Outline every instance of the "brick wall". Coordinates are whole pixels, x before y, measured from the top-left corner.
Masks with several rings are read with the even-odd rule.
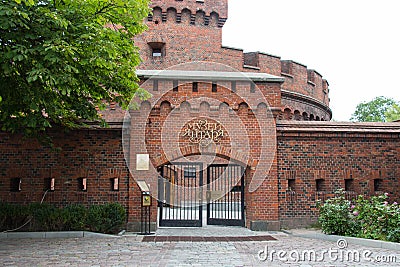
[[[211,81],[197,81],[197,91],[193,91],[193,81],[177,80],[177,91],[173,91],[174,81],[166,79],[158,82],[141,80],[141,86],[149,91],[154,97],[139,104],[141,109],[130,111],[130,129],[125,129],[123,141],[121,122],[125,114],[119,107],[112,106],[102,115],[117,128],[105,129],[78,130],[65,133],[60,129],[51,131],[57,150],[43,147],[34,140],[25,140],[20,136],[0,133],[0,200],[15,203],[25,203],[42,200],[46,179],[55,177],[55,191],[47,193],[45,201],[61,206],[76,202],[88,205],[118,201],[128,210],[128,228],[136,230],[140,219],[140,195],[136,180],[147,180],[153,194],[157,192],[157,167],[183,156],[193,156],[202,153],[198,145],[193,145],[180,135],[184,125],[200,118],[222,123],[227,136],[209,152],[217,157],[226,159],[230,158],[247,166],[246,177],[246,213],[247,227],[254,229],[278,229],[280,224],[284,227],[311,223],[317,217],[315,200],[329,198],[336,189],[348,186],[348,198],[360,193],[367,195],[375,194],[376,190],[390,193],[392,200],[399,200],[399,148],[400,124],[367,124],[306,122],[318,119],[330,120],[331,114],[329,107],[328,84],[319,73],[295,62],[282,60],[278,57],[259,52],[244,54],[242,50],[221,46],[222,27],[227,17],[227,1],[153,1],[154,12],[146,20],[150,30],[135,39],[143,59],[140,69],[164,69],[177,64],[201,60],[203,64],[179,66],[179,70],[193,70],[263,72],[284,77],[286,82],[258,82],[256,91],[249,81],[216,81],[215,92]],[[270,154],[262,155],[262,138],[275,137],[275,121],[267,121],[266,110],[269,106],[277,119],[277,138],[268,142]],[[148,171],[136,170],[136,154],[149,154],[154,169]],[[253,176],[261,167],[263,175],[257,190],[250,189]],[[12,178],[21,178],[21,192],[10,192]],[[111,178],[119,178],[119,191],[111,191]],[[87,178],[87,192],[79,189],[79,178]],[[151,218],[154,226],[157,219],[157,206],[153,205]],[[272,161],[270,168],[262,165],[255,166],[267,157]],[[124,158],[123,144],[126,149],[130,174]],[[273,133],[266,127],[260,127],[261,123],[270,123]],[[153,55],[154,49],[162,55]],[[219,158],[214,162],[225,162]],[[217,65],[209,62],[222,63]]]
[[[182,161],[184,157],[203,154],[215,156],[211,163],[221,162],[221,158],[230,159],[248,167],[246,175],[246,183],[250,184],[253,178],[254,168],[257,162],[261,162],[262,136],[268,129],[260,129],[260,118],[255,116],[261,116],[262,120],[266,120],[266,106],[280,105],[280,83],[257,83],[259,89],[252,93],[250,81],[239,81],[235,82],[235,91],[231,88],[232,84],[229,80],[216,83],[216,92],[212,90],[212,83],[201,81],[197,82],[197,92],[193,92],[193,81],[178,81],[177,91],[171,90],[174,82],[167,80],[158,80],[157,91],[154,91],[153,81],[144,82],[141,86],[153,93],[154,97],[140,104],[140,109],[131,113],[131,129],[140,129],[135,132],[135,137],[131,144],[131,158],[136,158],[136,154],[148,153],[154,169],[147,172],[135,171],[135,163],[132,161],[133,177],[145,177],[153,191],[157,192],[157,167],[169,162]],[[269,174],[268,179],[264,179],[259,189],[251,194],[246,194],[246,210],[247,226],[252,227],[251,222],[267,222],[276,223],[278,219],[278,212],[276,159],[272,158],[272,170]],[[219,142],[206,148],[201,149],[198,144],[192,143],[181,135],[185,125],[204,118],[210,122],[216,122],[220,123],[226,134]],[[153,221],[156,219],[157,210],[155,208]],[[268,104],[263,104],[264,98],[268,100]],[[270,224],[270,229],[278,226]],[[273,150],[269,154],[273,155]],[[270,192],[265,195],[265,191]],[[246,103],[245,99],[250,102]]]
[[[367,127],[355,124],[351,125],[351,133],[347,125],[336,123],[317,124],[309,122],[306,126],[287,122],[278,123],[277,139],[279,144],[277,150],[278,156],[279,215],[283,227],[297,226],[303,224],[308,224],[317,218],[316,199],[324,200],[334,195],[335,190],[347,187],[346,197],[350,199],[359,194],[367,196],[388,192],[392,201],[400,201],[399,163],[400,153],[398,146],[400,139],[400,132],[392,133],[391,125],[386,125],[386,129],[377,130],[380,126],[369,125],[369,131],[365,131]],[[381,179],[378,188],[374,188],[374,179]],[[289,188],[290,183],[294,184],[294,188]]]
[[[210,161],[217,162],[227,162],[217,157],[231,158],[240,162],[247,162],[246,181],[246,226],[255,229],[272,229],[305,225],[312,223],[317,217],[316,199],[324,200],[333,196],[336,189],[347,187],[346,197],[350,199],[358,194],[369,196],[386,192],[390,193],[390,201],[400,201],[399,185],[400,124],[365,124],[279,121],[277,127],[277,152],[267,176],[256,191],[248,192],[254,172],[253,160],[258,161],[260,156],[260,133],[256,131],[248,135],[251,146],[250,157],[243,156],[235,150],[230,149],[229,142],[240,136],[242,130],[239,126],[237,132],[231,130],[227,139],[213,151],[218,156]],[[55,191],[48,193],[43,201],[63,206],[73,203],[81,203],[85,205],[119,202],[129,211],[129,229],[138,230],[140,215],[140,193],[135,181],[147,177],[148,173],[133,170],[134,179],[130,178],[123,154],[121,138],[121,128],[104,130],[79,130],[65,133],[61,131],[52,133],[57,150],[42,147],[34,140],[25,140],[19,136],[11,136],[2,132],[0,142],[0,200],[12,203],[22,203],[39,202],[45,191],[45,179],[55,177]],[[155,167],[169,160],[157,161],[164,148],[160,142],[161,128],[147,125],[144,129],[147,134],[146,141],[130,138],[132,147],[139,148],[138,144],[143,143],[145,151],[136,150],[131,152],[132,156],[139,152],[149,152]],[[238,119],[242,121],[247,129],[254,128],[253,124],[254,116],[243,107],[237,111]],[[185,140],[178,138],[179,148],[182,155],[195,155],[201,153]],[[229,118],[229,114],[221,110],[215,113],[203,109],[201,117],[210,117],[210,121],[226,121],[224,117]],[[165,121],[171,111],[168,106],[161,105],[161,115],[152,114],[153,123]],[[21,192],[11,192],[11,181],[14,178],[22,178]],[[181,110],[174,116],[175,120],[169,123],[178,135],[179,129],[172,126],[181,120],[187,111]],[[79,190],[78,178],[87,178],[87,191]],[[111,178],[119,178],[119,191],[111,191]],[[157,215],[156,204],[152,207],[152,221],[155,226]],[[192,115],[186,116],[189,121],[198,117]],[[138,116],[134,120],[141,121],[140,112],[136,111]],[[156,185],[151,185],[152,192],[156,192]],[[232,129],[228,122],[225,129]],[[140,130],[132,131],[133,137]],[[173,151],[171,160],[176,158]]]
[[[44,202],[62,206],[75,203],[80,203],[85,205],[100,204],[111,202],[120,202],[129,212],[129,221],[140,221],[139,209],[134,203],[139,202],[138,189],[134,184],[128,186],[130,180],[123,153],[121,139],[121,129],[97,130],[78,130],[65,133],[59,128],[59,132],[51,132],[54,142],[54,149],[42,146],[36,140],[26,139],[18,135],[11,136],[5,133],[0,133],[0,201],[15,203],[23,203],[40,202],[45,192],[46,184],[46,179],[55,178],[55,190],[47,192]],[[12,178],[21,178],[21,192],[11,192],[11,182]],[[79,178],[86,178],[87,191],[82,191],[79,187]],[[113,178],[118,178],[119,187],[117,192],[112,190],[112,182]]]

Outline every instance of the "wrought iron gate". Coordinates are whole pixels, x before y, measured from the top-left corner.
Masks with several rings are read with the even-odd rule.
[[[203,205],[207,204],[207,225],[245,226],[244,203],[244,167],[234,164],[214,164],[207,167],[207,189],[203,191],[203,163],[172,163],[161,166],[159,170],[158,190],[159,222],[159,226],[163,227],[202,227]]]
[[[164,165],[159,169],[160,175],[158,182],[159,226],[166,226],[170,227],[174,226],[183,227],[202,227],[202,216],[203,194],[202,190],[203,180],[203,163],[173,163]]]
[[[207,225],[245,226],[244,203],[244,167],[233,164],[227,164],[221,165],[214,164],[216,165],[210,165],[207,169]]]

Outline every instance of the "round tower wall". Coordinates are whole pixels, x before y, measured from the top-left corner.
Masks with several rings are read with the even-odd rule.
[[[308,69],[305,65],[289,60],[281,60],[280,57],[259,52],[244,53],[241,49],[231,48],[222,46],[222,28],[227,18],[228,12],[228,1],[202,1],[190,0],[183,1],[173,0],[159,1],[161,0],[152,1],[153,13],[148,16],[146,23],[150,29],[135,39],[136,45],[140,48],[139,52],[142,59],[139,69],[166,69],[180,64],[197,61],[220,63],[242,72],[253,72],[266,73],[286,78],[281,90],[292,92],[298,95],[293,99],[293,94],[286,94],[281,108],[296,111],[311,113],[310,109],[317,109],[314,113],[327,120],[331,120],[331,112],[329,108],[329,94],[328,83],[317,71]],[[215,70],[207,67],[215,66],[215,64],[204,64],[204,70]],[[306,108],[307,103],[311,104]]]

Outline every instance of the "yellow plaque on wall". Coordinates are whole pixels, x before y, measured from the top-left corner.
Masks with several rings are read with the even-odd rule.
[[[151,206],[151,196],[149,195],[143,195],[142,198],[142,206]]]

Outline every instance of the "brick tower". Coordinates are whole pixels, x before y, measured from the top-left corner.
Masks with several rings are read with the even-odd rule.
[[[140,54],[143,61],[140,69],[164,69],[185,62],[218,60],[222,42],[222,27],[227,19],[228,5],[228,0],[157,0],[150,3],[154,11],[147,18],[146,23],[149,28],[146,32],[135,40],[140,49]]]
[[[223,27],[228,17],[228,0],[152,0],[151,4],[152,12],[145,21],[148,27],[146,32],[135,38],[135,42],[138,47],[142,62],[138,70],[163,70],[168,69],[218,71],[229,71],[250,73],[264,73],[284,78],[284,82],[281,87],[280,111],[279,118],[289,120],[331,120],[332,114],[329,105],[329,84],[316,70],[308,69],[305,65],[289,60],[281,60],[280,57],[260,52],[245,52],[241,49],[222,46],[222,33]],[[179,65],[194,62],[191,67]]]

